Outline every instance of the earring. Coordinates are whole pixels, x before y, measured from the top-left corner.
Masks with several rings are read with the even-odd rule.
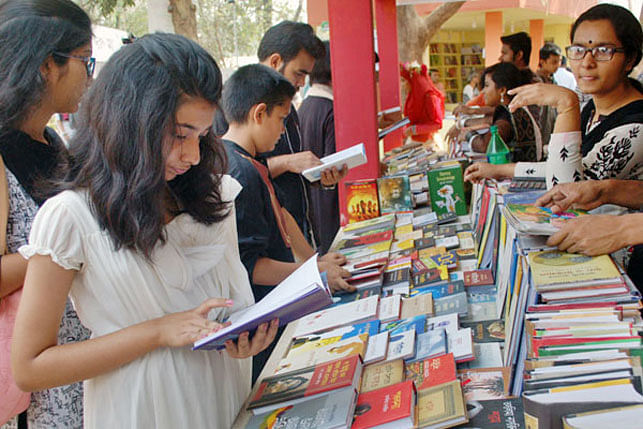
[[[504,104],[505,104],[505,99],[504,94],[501,94],[501,103]]]

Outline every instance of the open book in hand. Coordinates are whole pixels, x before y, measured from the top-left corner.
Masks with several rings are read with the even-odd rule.
[[[339,171],[345,164],[350,169],[368,162],[367,161],[364,143],[360,143],[340,151],[322,158],[320,160],[322,164],[305,170],[301,173],[305,178],[311,182],[314,182],[321,179],[321,171],[334,167],[336,167]]]
[[[260,301],[252,305],[232,313],[226,321],[232,324],[199,340],[194,343],[193,349],[223,349],[225,341],[238,338],[239,334],[247,331],[254,332],[260,324],[279,318],[280,326],[333,304],[331,292],[327,285],[323,282],[317,266],[317,253],[278,285]]]

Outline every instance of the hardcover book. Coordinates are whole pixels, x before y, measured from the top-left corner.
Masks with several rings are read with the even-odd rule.
[[[308,429],[312,427],[322,427],[328,429],[344,429],[350,427],[353,418],[358,392],[347,389],[333,395],[327,395],[321,398],[304,401],[298,404],[279,408],[263,414],[252,416],[245,429],[278,429],[282,428],[297,429]]]
[[[301,336],[329,330],[343,325],[360,323],[376,319],[379,300],[379,296],[373,296],[361,300],[334,307],[308,314],[297,321],[297,325],[293,336]]]
[[[404,381],[404,363],[402,359],[398,359],[370,365],[364,367],[363,375],[361,383],[361,393],[367,392],[378,389]]]
[[[352,223],[374,218],[379,217],[379,201],[377,191],[377,183],[375,179],[364,180],[351,182],[346,182],[345,186],[346,194],[346,205],[348,212],[348,223]]]
[[[448,335],[448,352],[453,354],[456,361],[458,363],[464,362],[475,359],[471,330],[470,328],[459,329],[455,334]]]
[[[381,298],[378,309],[378,317],[381,323],[385,323],[394,320],[399,319],[400,315],[401,307],[401,295],[392,295],[387,297]]]
[[[425,332],[417,335],[416,342],[416,351],[414,357],[408,360],[407,362],[415,362],[443,355],[447,353],[447,339],[445,329],[439,329]]]
[[[462,293],[458,293],[439,298],[434,300],[434,314],[438,316],[453,313],[457,313],[462,317],[466,317],[468,310],[467,294],[463,292]]]
[[[387,361],[398,359],[407,359],[412,357],[415,352],[415,341],[416,335],[414,329],[401,332],[394,335],[390,335],[387,357]]]
[[[479,400],[496,399],[504,399],[508,396],[511,373],[511,367],[501,367],[497,368],[490,368],[468,369],[459,370],[458,374],[461,379],[465,398],[467,402]]]
[[[226,321],[229,325],[195,342],[192,349],[222,349],[226,341],[230,339],[234,340],[242,333],[248,331],[253,332],[261,324],[278,318],[281,326],[328,306],[333,303],[331,292],[322,280],[317,265],[317,255],[315,254],[271,291],[259,302],[232,313]]]
[[[284,374],[268,377],[262,380],[256,393],[252,398],[247,408],[256,415],[265,413],[272,410],[299,403],[311,399],[316,399],[329,394],[337,394],[344,390],[356,391],[361,376],[362,366],[360,355],[353,356],[312,367],[305,368]]]
[[[431,205],[433,209],[439,216],[449,213],[453,213],[460,216],[467,214],[467,209],[464,191],[462,170],[460,164],[453,165],[429,170],[428,174]]]
[[[438,429],[451,427],[468,421],[466,408],[464,404],[462,389],[458,380],[456,380],[426,389],[418,390],[418,427],[429,427]]]
[[[448,282],[442,282],[439,284],[432,285],[415,288],[410,292],[410,296],[413,297],[424,294],[431,294],[434,300],[450,295],[461,293],[465,293],[464,285],[463,281],[452,281]],[[434,314],[435,312],[435,305],[434,307]]]
[[[389,331],[385,331],[371,336],[369,336],[367,348],[364,357],[364,364],[366,365],[378,362],[384,360],[386,357],[388,349],[389,337]]]
[[[402,308],[400,317],[405,319],[420,315],[424,315],[433,316],[433,300],[431,294],[422,294],[408,298],[402,298]]]
[[[398,212],[399,211],[407,211],[412,210],[413,207],[408,176],[393,176],[391,177],[383,177],[377,179],[380,210],[382,214]]]
[[[363,429],[375,427],[393,427],[401,429],[410,429],[414,427],[415,415],[415,387],[412,381],[407,381],[368,392],[361,393],[358,397],[352,429]]]
[[[448,353],[436,357],[405,364],[405,376],[407,380],[413,380],[418,390],[424,389],[455,380],[456,380],[456,364],[452,353]]]

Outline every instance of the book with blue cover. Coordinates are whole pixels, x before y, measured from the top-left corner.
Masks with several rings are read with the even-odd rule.
[[[412,297],[417,295],[431,293],[434,300],[440,298],[458,293],[465,292],[464,281],[451,281],[449,282],[445,282],[441,284],[432,285],[419,288],[415,288],[410,291],[410,296]]]
[[[446,354],[448,346],[446,332],[444,329],[436,329],[419,334],[416,339],[416,347],[415,356],[405,362],[409,363],[420,361],[427,359],[437,357]]]
[[[398,320],[382,324],[380,328],[380,332],[387,331],[391,331],[391,336],[414,328],[417,334],[423,333],[425,331],[426,321],[426,315],[418,315],[411,318],[403,319]]]

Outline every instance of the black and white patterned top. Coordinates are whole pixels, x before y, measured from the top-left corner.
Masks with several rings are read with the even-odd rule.
[[[82,382],[32,393],[31,404],[27,411],[28,417],[28,424],[30,429],[71,428],[83,428],[83,395]],[[5,167],[9,194],[9,212],[7,228],[7,252],[16,254],[19,248],[27,243],[32,224],[39,206],[8,167]],[[90,334],[89,330],[82,326],[68,298],[58,334],[58,343],[61,344],[89,339]],[[22,134],[18,139],[23,140],[26,135]]]
[[[624,121],[606,130],[597,138],[591,133],[607,124],[609,117],[600,117],[595,123],[586,122],[584,131],[552,134],[550,142],[548,159],[546,163],[518,163],[515,172],[515,176],[547,177],[548,188],[558,183],[571,182],[590,179],[595,180],[611,179],[632,180],[643,180],[643,121],[638,120]],[[590,137],[595,137],[588,146]]]

